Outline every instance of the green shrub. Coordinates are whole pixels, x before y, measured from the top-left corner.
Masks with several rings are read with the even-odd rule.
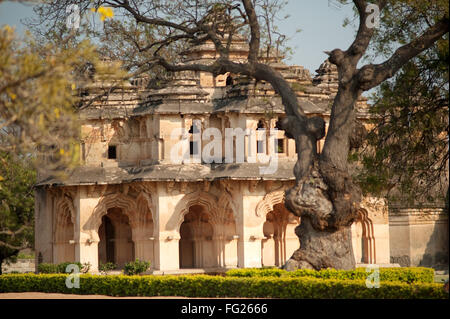
[[[125,264],[124,269],[124,274],[129,275],[137,275],[147,271],[150,266],[150,262],[145,261],[141,261],[138,259],[135,260],[135,261]]]
[[[79,262],[62,262],[64,263],[56,264],[46,263],[42,263],[38,265],[38,272],[40,273],[47,274],[66,273],[66,269],[69,264],[74,264],[78,266],[81,273],[87,273],[92,265],[90,263],[86,263],[82,264]]]
[[[45,263],[40,263],[37,268],[39,273],[48,274],[55,273],[59,273],[59,268],[57,264]]]
[[[108,262],[104,264],[102,263],[100,263],[99,267],[99,271],[103,274],[105,275],[109,273],[108,272],[113,270],[118,267],[117,266],[117,265],[111,262]]]
[[[442,284],[432,283],[420,283],[382,282],[379,288],[367,288],[364,280],[350,280],[324,279],[308,277],[228,277],[203,275],[165,276],[132,276],[116,275],[106,276],[85,274],[80,276],[80,288],[67,288],[65,284],[67,274],[21,274],[15,275],[5,274],[0,277],[0,293],[32,291],[54,293],[89,294],[98,294],[114,296],[174,296],[197,297],[236,297],[259,298],[337,298],[341,299],[362,298],[415,299],[419,298],[432,299],[447,299],[449,295],[444,290]]]
[[[239,277],[280,277],[287,274],[288,273],[284,270],[276,268],[263,269],[257,268],[245,268],[243,269],[233,269],[229,270],[226,272],[226,276]]]
[[[35,259],[35,257],[34,253],[32,254],[26,254],[21,252],[21,254],[20,252],[17,256],[17,259]]]
[[[306,269],[301,269],[291,272],[280,269],[270,269],[251,268],[247,269],[234,269],[226,272],[226,276],[237,277],[265,277],[269,276],[278,277],[311,277],[325,279],[354,280],[365,280],[370,273],[371,272],[366,272],[365,268],[359,268],[352,270],[346,270],[324,269],[319,271]],[[379,268],[380,281],[398,281],[406,283],[430,283],[434,282],[434,270],[430,268],[418,267],[401,268],[397,267],[395,268]]]

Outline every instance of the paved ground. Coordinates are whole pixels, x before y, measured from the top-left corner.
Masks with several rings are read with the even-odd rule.
[[[435,275],[434,280],[437,283],[443,283],[447,280],[449,279],[449,275],[448,274],[446,275]]]
[[[0,293],[0,299],[188,299],[185,297],[166,297],[162,296],[156,297],[115,297],[100,295],[85,295],[67,294],[51,293],[29,292],[22,293]]]

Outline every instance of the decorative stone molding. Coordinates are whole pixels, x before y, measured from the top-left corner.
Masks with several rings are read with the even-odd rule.
[[[283,203],[285,199],[285,191],[284,187],[279,189],[271,192],[265,195],[262,201],[259,202],[256,207],[255,212],[256,216],[260,217],[264,217],[270,212],[273,210],[274,205],[281,203]]]
[[[376,248],[375,237],[374,233],[373,220],[369,217],[369,213],[364,209],[360,209],[358,213],[358,218],[356,222],[361,223],[362,229],[362,234],[364,249],[366,253],[366,258],[365,262],[369,264],[376,264]]]
[[[201,191],[196,191],[185,195],[175,208],[173,216],[173,222],[168,221],[167,228],[168,231],[173,230],[179,231],[181,225],[184,219],[184,216],[188,213],[191,206],[197,205],[204,206],[208,212],[212,214],[218,210],[217,205],[217,198],[211,194]]]
[[[408,225],[431,224],[437,224],[448,223],[448,216],[442,208],[405,208],[403,209],[397,209],[389,211],[389,224],[398,226],[401,225],[407,226]]]
[[[209,181],[204,181],[203,184],[203,190],[204,192],[208,192],[210,188],[211,184],[211,182]]]
[[[68,215],[69,219],[70,217],[71,222],[75,224],[75,217],[76,217],[74,204],[73,201],[73,197],[70,193],[66,192],[62,189],[57,196],[55,193],[55,209],[56,223],[57,223],[61,214]]]
[[[221,188],[225,191],[226,191],[231,194],[238,190],[239,184],[233,183],[233,181],[227,180],[221,179],[223,180],[219,180],[219,184],[220,188]]]
[[[181,182],[179,183],[180,185],[180,193],[185,193],[187,188],[188,184],[187,182]]]
[[[143,192],[150,194],[152,194],[156,193],[156,184],[153,182],[136,182],[132,184],[131,183],[131,187],[138,193]]]
[[[251,180],[249,181],[248,182],[248,188],[250,193],[256,192],[255,191],[257,186],[259,182],[259,180]]]
[[[100,199],[91,216],[83,229],[89,231],[93,230],[98,231],[101,224],[102,217],[106,214],[108,209],[113,208],[120,208],[124,214],[128,216],[131,224],[130,211],[136,211],[137,209],[135,200],[129,196],[125,195],[121,193],[117,193],[111,194],[105,196]]]
[[[219,198],[218,202],[218,206],[219,212],[217,216],[221,218],[221,220],[226,220],[227,218],[227,213],[231,210],[235,221],[239,221],[239,217],[237,213],[237,209],[234,203],[232,196],[226,192],[223,192]]]
[[[127,216],[129,220],[129,223],[133,231],[140,228],[145,227],[146,224],[153,221],[154,217],[153,215],[155,210],[154,204],[151,198],[151,195],[145,192],[141,191],[136,198],[122,193],[116,193],[102,196],[89,219],[83,228],[83,231],[88,233],[91,239],[95,241],[99,240],[97,233],[102,221],[102,217],[107,214],[108,209],[113,208],[120,208],[123,214]]]
[[[360,206],[366,212],[372,223],[377,224],[389,224],[389,213],[387,204],[385,198],[367,197],[363,197]]]
[[[167,182],[166,183],[166,190],[169,195],[171,195],[172,192],[174,188],[175,182],[173,181],[169,181]]]
[[[274,182],[270,180],[264,182],[264,186],[265,190],[267,193],[271,191],[273,186]]]
[[[66,240],[68,234],[73,240],[74,230],[75,230],[76,216],[75,209],[72,196],[67,192],[62,189],[59,194],[55,196],[54,207],[54,215],[53,229],[52,240],[54,244],[59,243],[63,243],[67,244]]]

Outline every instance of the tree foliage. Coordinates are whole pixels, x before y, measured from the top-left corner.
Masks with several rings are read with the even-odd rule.
[[[1,262],[17,255],[20,250],[33,247],[34,237],[33,227],[34,225],[34,197],[33,188],[36,177],[35,171],[31,166],[29,162],[29,158],[23,157],[18,158],[0,150],[0,275],[1,273]]]
[[[364,169],[360,172],[359,177],[365,190],[375,194],[383,194],[387,193],[390,199],[416,205],[420,203],[426,203],[430,204],[435,201],[442,201],[445,197],[448,190],[448,161],[449,157],[448,140],[449,121],[448,106],[449,95],[448,90],[448,40],[442,40],[430,51],[420,56],[406,64],[393,81],[383,83],[374,97],[375,103],[371,110],[374,117],[374,128],[368,135],[368,147],[361,153]]]
[[[448,191],[448,163],[449,151],[448,147],[449,51],[448,34],[437,41],[432,47],[404,64],[396,76],[380,85],[372,97],[374,106],[369,110],[374,117],[373,128],[368,135],[368,146],[360,154],[363,165],[358,177],[364,190],[377,195],[387,195],[393,202],[416,205],[423,203],[442,202]],[[375,57],[388,57],[400,46],[411,42],[443,16],[448,16],[449,8],[448,2],[439,0],[427,1],[389,1],[381,18],[380,27],[375,34],[367,56],[370,61]]]
[[[79,103],[77,84],[88,85],[91,81],[89,69],[95,68],[99,74],[106,72],[111,75],[109,80],[114,82],[115,76],[120,71],[113,68],[106,69],[102,64],[95,47],[88,40],[74,41],[73,36],[36,41],[27,33],[23,39],[19,39],[12,28],[7,25],[0,29],[0,264],[3,259],[16,255],[22,249],[33,245],[33,212],[34,198],[31,188],[36,178],[34,169],[50,171],[54,174],[60,174],[64,169],[77,165],[80,159],[78,138],[79,134],[79,125],[75,110]]]
[[[79,105],[79,86],[88,86],[92,81],[92,69],[98,74],[108,74],[110,83],[121,82],[123,74],[118,66],[112,67],[103,65],[95,46],[87,40],[77,41],[73,35],[37,41],[28,33],[23,40],[18,38],[12,28],[7,25],[0,30],[0,150],[13,154],[33,154],[36,167],[45,168],[51,171],[71,167],[79,163],[79,125],[76,110]]]

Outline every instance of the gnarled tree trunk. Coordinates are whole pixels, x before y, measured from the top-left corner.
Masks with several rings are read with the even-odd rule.
[[[294,172],[298,181],[294,187],[286,191],[286,207],[295,215],[301,217],[301,223],[296,229],[296,233],[300,240],[300,246],[283,267],[288,270],[294,270],[298,268],[317,269],[327,268],[344,269],[351,269],[355,267],[355,263],[352,245],[350,227],[357,217],[361,195],[359,188],[354,184],[348,172],[347,161],[349,150],[353,147],[357,147],[364,134],[354,132],[356,128],[361,129],[361,125],[355,125],[354,105],[358,97],[357,90],[341,86],[333,104],[331,120],[323,152],[319,155],[313,146],[312,162],[305,163],[304,152],[299,152],[299,158]],[[303,143],[296,135],[297,144]],[[316,135],[316,141],[322,135]]]

